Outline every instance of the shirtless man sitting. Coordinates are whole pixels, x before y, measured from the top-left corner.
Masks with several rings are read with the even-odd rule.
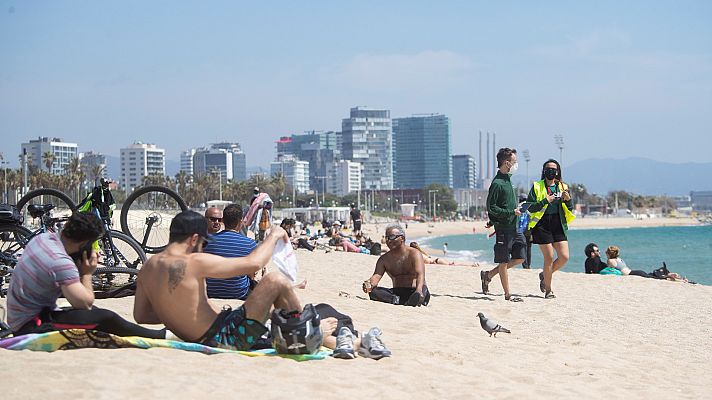
[[[241,350],[250,350],[267,330],[264,324],[268,317],[272,306],[288,310],[303,310],[289,280],[280,272],[266,274],[243,305],[234,310],[227,306],[222,309],[209,301],[207,296],[205,278],[228,278],[241,275],[252,275],[268,263],[278,240],[289,241],[285,230],[275,226],[262,243],[245,258],[227,258],[199,252],[208,236],[207,220],[196,212],[188,210],[180,213],[171,221],[169,243],[165,250],[149,259],[139,272],[133,315],[138,323],[157,324],[162,323],[183,340],[205,344],[209,346]]]
[[[390,250],[378,259],[374,273],[363,285],[363,292],[368,293],[371,300],[400,305],[420,306],[429,304],[430,296],[425,280],[425,271],[423,258],[418,250],[405,245],[405,232],[397,223],[386,227],[386,243]],[[392,279],[393,289],[382,288],[377,286],[385,273]]]

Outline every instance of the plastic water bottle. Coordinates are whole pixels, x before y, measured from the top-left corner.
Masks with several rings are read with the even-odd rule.
[[[524,233],[527,229],[530,218],[528,211],[526,211],[526,207],[521,207],[521,205],[520,205],[522,213],[519,217],[518,221],[517,230],[518,233]]]

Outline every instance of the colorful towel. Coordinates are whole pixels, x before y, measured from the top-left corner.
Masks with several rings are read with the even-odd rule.
[[[0,348],[11,350],[26,350],[52,352],[59,350],[66,350],[84,348],[102,348],[106,349],[125,348],[140,348],[145,349],[159,347],[198,352],[209,354],[234,353],[249,356],[278,356],[299,361],[317,360],[326,358],[331,352],[323,350],[315,354],[301,355],[289,355],[279,354],[273,349],[249,351],[237,351],[211,347],[195,343],[137,337],[122,337],[97,331],[77,329],[64,330],[38,334],[29,334],[0,340]]]

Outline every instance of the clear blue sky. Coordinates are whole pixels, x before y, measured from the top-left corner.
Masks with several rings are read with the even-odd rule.
[[[477,154],[477,131],[497,132],[497,145],[530,149],[533,161],[559,155],[552,135],[565,135],[564,165],[587,158],[639,156],[659,160],[712,162],[712,117],[712,1],[475,2],[471,1],[246,2],[228,1],[0,1],[0,151],[16,165],[21,142],[40,136],[55,136],[80,144],[80,151],[93,150],[112,155],[136,139],[166,148],[168,158],[178,160],[180,151],[219,140],[239,141],[248,153],[248,165],[268,165],[275,153],[274,142],[279,136],[311,130],[339,130],[351,106],[362,105],[391,109],[393,118],[419,113],[443,113],[451,117],[454,153]]]

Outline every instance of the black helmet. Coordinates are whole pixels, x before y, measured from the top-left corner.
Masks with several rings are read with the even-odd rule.
[[[320,326],[320,316],[312,304],[306,304],[302,312],[294,311],[289,312],[282,309],[274,309],[271,316],[271,328],[272,344],[278,353],[287,354],[314,354],[319,350],[322,344],[323,336]]]

